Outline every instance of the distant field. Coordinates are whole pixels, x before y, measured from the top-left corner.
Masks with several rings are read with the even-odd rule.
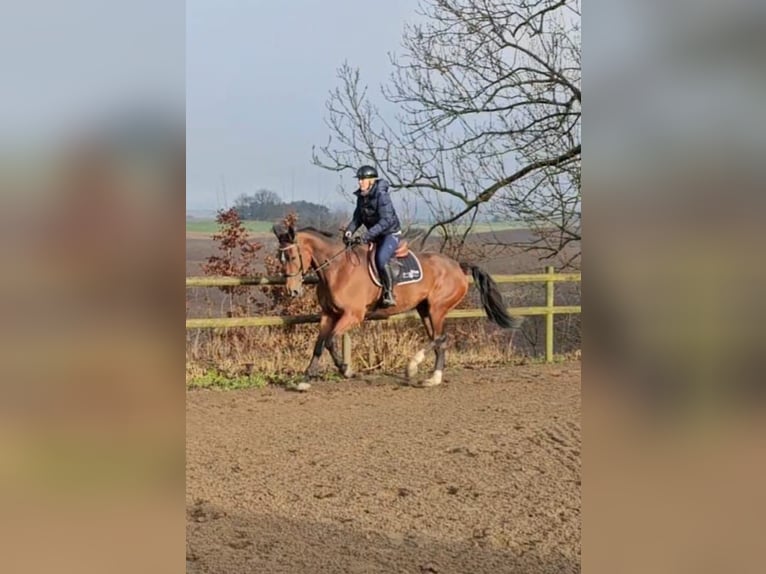
[[[512,230],[522,230],[530,228],[525,222],[508,222],[477,223],[472,226],[472,232],[478,233],[497,232]],[[450,227],[459,232],[463,231],[469,226],[457,224]],[[427,230],[429,226],[422,224],[416,224],[411,227],[414,229],[420,229]]]
[[[493,223],[482,223],[474,225],[472,231],[478,233],[496,232],[525,229],[525,224],[518,222],[495,222]],[[214,220],[197,220],[186,222],[186,232],[211,234],[218,231],[218,226]],[[267,233],[271,231],[273,222],[267,221],[245,221],[244,224],[246,229],[254,233]],[[411,228],[426,230],[428,226],[421,224],[416,224]],[[466,226],[462,225],[458,225],[453,227],[459,231],[464,231]]]
[[[198,220],[194,221],[186,221],[186,232],[205,233],[211,234],[219,231],[219,225],[213,220]],[[273,224],[273,222],[267,221],[244,221],[244,225],[247,230],[256,233],[261,233],[270,232]]]

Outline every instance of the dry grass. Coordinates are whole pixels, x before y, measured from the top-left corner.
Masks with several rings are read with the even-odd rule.
[[[284,327],[239,328],[215,330],[192,330],[187,333],[187,383],[193,385],[214,372],[225,378],[235,379],[257,374],[256,383],[289,380],[301,374],[308,365],[317,335],[317,324]],[[483,319],[461,319],[449,321],[447,329],[449,340],[447,351],[447,366],[481,366],[540,360],[540,354],[533,349],[544,344],[544,325],[540,318],[528,318],[523,329],[515,334],[497,328]],[[357,372],[380,371],[394,373],[402,372],[409,358],[425,345],[427,341],[423,327],[417,319],[403,321],[366,323],[351,332],[353,366]],[[559,321],[568,319],[569,327],[558,325],[558,349],[562,355],[574,352],[579,345],[566,345],[563,335],[577,333],[575,339],[579,341],[579,318],[562,317]],[[336,371],[326,351],[322,362],[325,376],[333,376]],[[426,368],[432,366],[427,355]]]
[[[248,329],[206,330],[190,331],[187,336],[187,378],[191,380],[203,376],[212,369],[232,377],[240,376],[254,372],[270,376],[298,374],[305,369],[311,356],[317,333],[317,325],[299,325],[285,328],[269,327]],[[372,322],[354,330],[351,336],[354,367],[358,371],[380,370],[390,372],[402,370],[410,356],[423,346],[426,340],[420,321],[407,321],[384,325],[379,322]],[[491,337],[479,330],[470,337],[476,344],[465,345],[466,332],[460,333],[460,350],[455,350],[451,344],[450,363],[457,364],[483,362],[494,363],[508,358],[507,354],[499,351],[496,345],[487,344]],[[328,373],[335,370],[327,353],[322,363]]]

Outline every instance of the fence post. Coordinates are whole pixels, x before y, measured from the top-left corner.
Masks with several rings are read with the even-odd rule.
[[[351,340],[348,331],[342,335],[342,349],[343,363],[351,367]]]
[[[553,361],[554,347],[554,281],[549,277],[546,281],[546,342],[545,357],[546,363],[550,363]],[[554,273],[554,267],[548,265],[545,272],[550,275]]]

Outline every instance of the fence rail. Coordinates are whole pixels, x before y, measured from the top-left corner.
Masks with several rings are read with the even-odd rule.
[[[554,330],[553,319],[556,314],[581,314],[581,306],[558,306],[554,304],[555,282],[581,282],[581,273],[556,273],[552,267],[548,267],[545,273],[535,274],[495,275],[491,277],[498,283],[546,283],[546,306],[508,308],[509,314],[523,316],[546,316],[546,362],[552,362],[554,355]],[[192,318],[186,320],[186,329],[248,327],[280,326],[320,322],[318,314],[293,316],[261,316],[222,318]],[[285,277],[186,277],[186,288],[203,287],[285,285]],[[446,318],[466,318],[483,317],[486,313],[481,309],[456,309],[447,314]],[[388,317],[372,313],[367,320],[401,320],[418,317],[417,312],[412,311]],[[343,339],[343,348],[344,360],[350,364],[351,345],[349,334],[344,334]],[[308,276],[303,281],[308,284],[316,284],[319,280],[314,276]]]
[[[198,276],[186,278],[186,287],[202,287],[260,285],[285,285],[285,277],[226,277]],[[581,273],[557,273],[553,271],[547,271],[546,273],[534,274],[492,275],[493,280],[498,283],[517,283],[554,282],[579,282],[581,278]],[[304,284],[318,284],[318,278],[313,275],[309,275],[304,278]],[[473,277],[467,276],[468,282],[473,283]]]

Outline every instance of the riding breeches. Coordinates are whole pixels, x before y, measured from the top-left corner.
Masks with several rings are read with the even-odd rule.
[[[399,235],[388,234],[376,240],[377,249],[375,255],[375,261],[377,269],[381,270],[394,254],[399,244]]]

